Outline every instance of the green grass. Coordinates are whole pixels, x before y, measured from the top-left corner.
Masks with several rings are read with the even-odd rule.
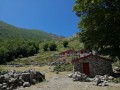
[[[78,50],[85,48],[84,47],[83,42],[82,44],[79,40],[79,38],[69,37],[71,38],[65,38],[60,41],[56,42],[57,46],[58,46],[57,50],[59,51],[63,51],[71,49]],[[68,47],[64,48],[66,47],[63,47],[63,41],[68,41],[69,43],[68,42]]]
[[[65,71],[72,71],[73,67],[72,64],[62,64],[64,65],[59,65],[54,67],[54,71],[62,72]]]
[[[113,63],[113,67],[117,66],[118,67],[120,68],[120,61],[118,60],[117,62]]]
[[[2,66],[0,66],[0,71],[4,71],[6,69]]]
[[[40,30],[30,29],[19,28],[14,26],[0,21],[0,38],[1,40],[4,39],[4,40],[8,39],[6,40],[11,39],[15,39],[13,38],[19,39],[17,38],[22,39],[29,39],[32,40],[30,39],[39,40],[46,40],[57,39],[57,36],[49,34],[45,32]]]
[[[57,57],[54,57],[53,54],[57,52],[55,51],[50,52],[52,51],[47,51],[45,52],[41,52],[37,54],[34,56],[24,58],[20,58],[13,60],[15,61],[13,61],[9,63],[22,64],[26,64],[37,63],[35,64],[43,63],[48,64],[46,63],[51,62],[57,60]]]

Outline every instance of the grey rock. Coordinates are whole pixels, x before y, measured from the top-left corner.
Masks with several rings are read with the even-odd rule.
[[[30,83],[28,82],[24,82],[23,85],[23,87],[30,87]]]

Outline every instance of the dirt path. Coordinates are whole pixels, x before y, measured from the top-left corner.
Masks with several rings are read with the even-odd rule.
[[[55,74],[57,73],[47,71],[46,76],[46,81],[35,85],[28,88],[22,89],[23,90],[120,90],[120,84],[116,84],[110,83],[109,86],[102,87],[98,86],[94,86],[92,82],[76,82],[72,81],[72,79],[67,77],[67,75],[71,72],[62,72],[58,74]]]

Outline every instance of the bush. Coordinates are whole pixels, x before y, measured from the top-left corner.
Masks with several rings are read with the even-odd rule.
[[[18,40],[14,39],[12,40],[8,40],[0,42],[0,64],[12,61],[13,60],[20,57],[21,56],[26,57],[31,56],[37,53],[38,53],[39,49],[37,41],[31,41],[33,40],[29,41],[31,40]]]
[[[4,69],[1,65],[0,67],[0,72],[3,71],[4,71]]]
[[[64,47],[67,47],[68,45],[68,41],[64,41],[63,44]]]
[[[120,77],[118,78],[113,78],[115,79],[111,81],[115,83],[120,83]]]
[[[119,60],[112,65],[115,66],[116,66],[120,68],[120,61]]]
[[[46,43],[46,45],[45,43],[43,47],[44,51],[48,51],[48,46],[50,46]]]
[[[57,45],[54,43],[50,43],[49,47],[50,51],[56,51]]]

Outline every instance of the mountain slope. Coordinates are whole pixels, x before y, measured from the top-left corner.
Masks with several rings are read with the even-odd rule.
[[[45,40],[58,39],[60,38],[53,35],[47,33],[39,30],[34,30],[28,29],[18,28],[9,24],[5,23],[0,21],[0,39],[13,39],[14,38],[19,39],[17,38],[24,39],[30,39]]]

